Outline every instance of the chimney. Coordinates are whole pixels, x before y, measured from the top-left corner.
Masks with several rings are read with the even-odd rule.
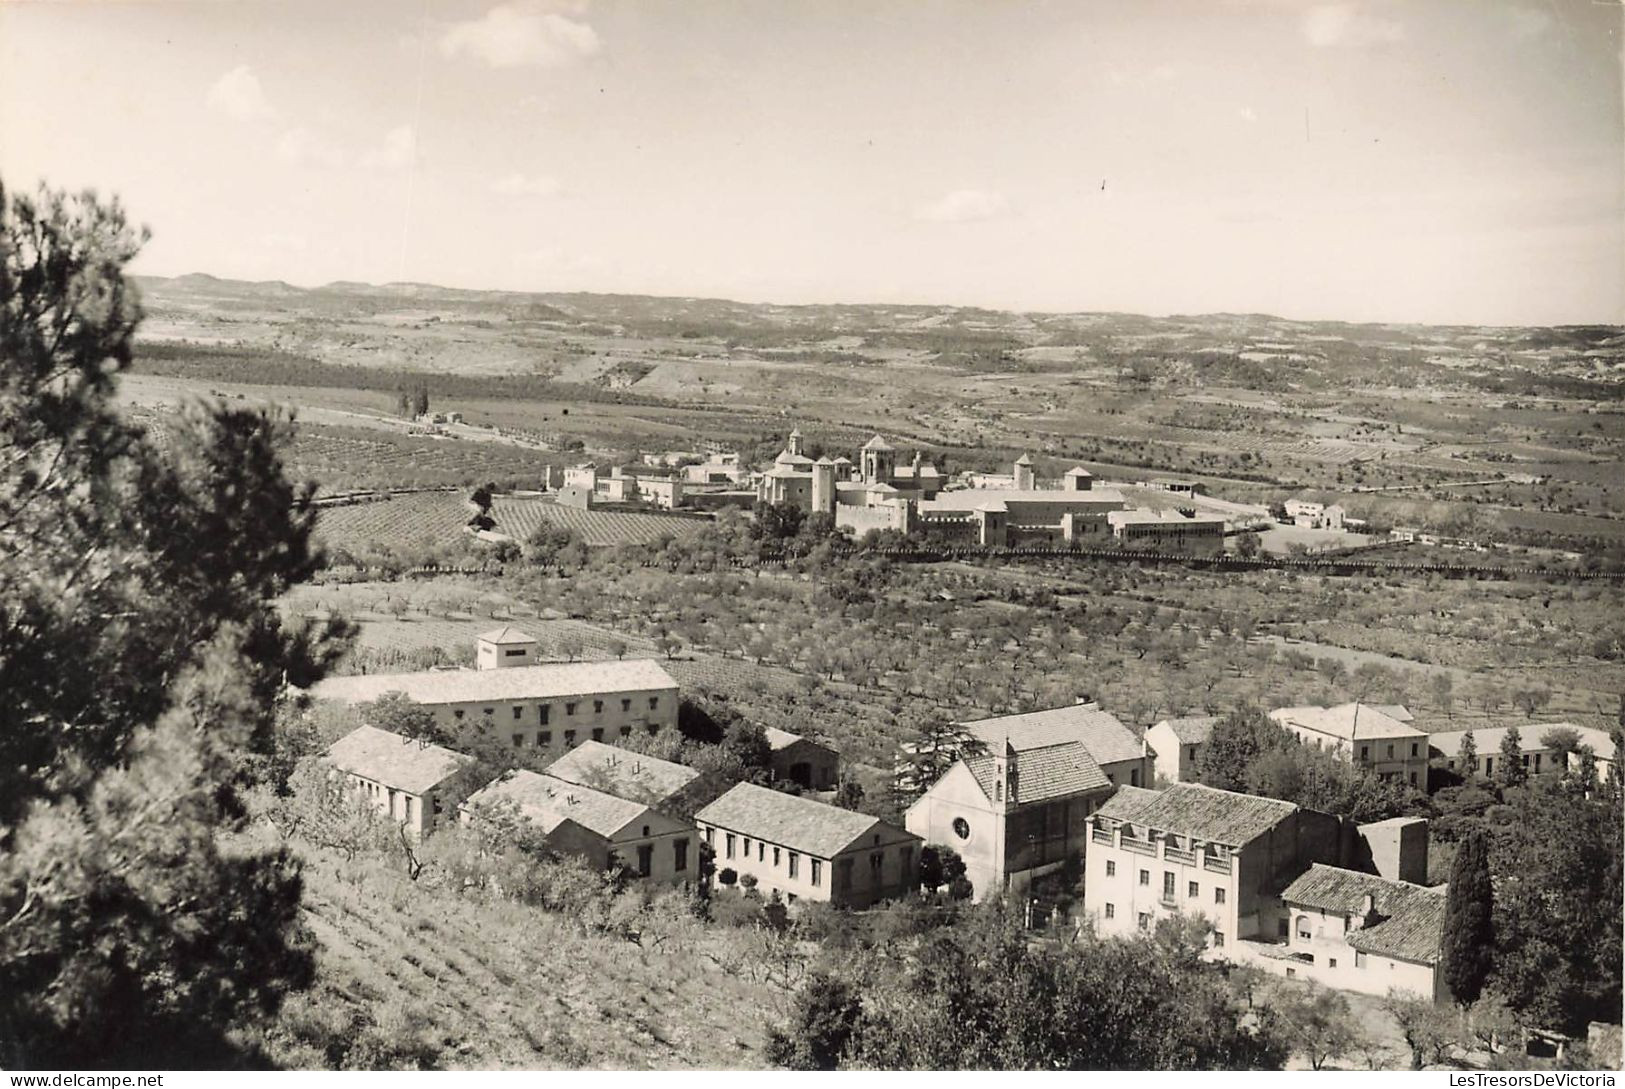
[[[1376,914],[1374,895],[1370,893],[1362,895],[1359,915],[1352,922],[1352,927],[1358,929],[1371,925],[1375,922]]]

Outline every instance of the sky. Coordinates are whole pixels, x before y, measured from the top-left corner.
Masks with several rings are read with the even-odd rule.
[[[319,284],[335,280],[420,281],[461,287],[725,297],[748,301],[922,303],[1056,311],[1265,312],[1306,319],[1494,324],[1625,323],[1625,156],[1620,3],[1610,0],[1441,0],[1296,3],[1285,0],[507,0],[321,0],[12,0],[0,3],[0,181],[112,193],[153,233],[135,271]]]

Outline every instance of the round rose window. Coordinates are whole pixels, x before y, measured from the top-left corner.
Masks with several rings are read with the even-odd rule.
[[[954,833],[962,840],[969,838],[971,830],[967,821],[962,817],[954,819],[952,826]]]

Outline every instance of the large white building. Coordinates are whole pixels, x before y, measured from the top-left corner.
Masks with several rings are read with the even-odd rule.
[[[1386,780],[1397,779],[1425,792],[1428,786],[1429,734],[1397,716],[1394,712],[1403,710],[1355,702],[1332,707],[1306,706],[1282,708],[1269,712],[1269,717],[1291,732],[1302,743],[1329,750]]]
[[[562,753],[586,740],[607,741],[676,728],[679,694],[677,682],[653,659],[535,664],[535,640],[509,627],[481,635],[477,646],[478,669],[329,677],[311,688],[314,698],[353,704],[368,703],[398,692],[429,710],[454,738],[475,730],[494,731],[518,748],[537,748]]]

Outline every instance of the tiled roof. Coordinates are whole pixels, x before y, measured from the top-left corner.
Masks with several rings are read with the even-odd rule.
[[[537,640],[526,633],[510,626],[504,627],[483,633],[478,637],[481,641],[504,645],[536,644]]]
[[[1218,716],[1188,716],[1168,719],[1155,724],[1157,726],[1166,726],[1171,730],[1178,741],[1183,744],[1199,744],[1207,741],[1213,728],[1219,721]]]
[[[1007,742],[1017,751],[1075,741],[1083,744],[1099,765],[1142,758],[1143,754],[1141,739],[1110,712],[1079,704],[1043,710],[960,723],[956,724],[989,747]]]
[[[1349,741],[1398,737],[1427,737],[1426,733],[1391,716],[1373,706],[1356,702],[1325,708],[1314,706],[1291,707],[1272,710],[1268,716],[1285,725],[1296,725],[1315,732]]]
[[[1425,887],[1316,863],[1281,893],[1282,902],[1348,916],[1360,916],[1365,895],[1372,895],[1377,919],[1368,925],[1349,931],[1344,941],[1357,950],[1428,964],[1437,962],[1445,917],[1446,896]]]
[[[1414,721],[1414,716],[1407,707],[1401,704],[1372,704],[1371,706],[1385,714],[1403,723],[1410,723]]]
[[[606,838],[610,838],[649,812],[647,805],[548,775],[538,774],[524,769],[508,773],[484,787],[469,798],[467,805],[471,808],[506,800],[517,805],[521,814],[548,833],[564,821],[569,820]]]
[[[822,748],[830,747],[814,739],[773,727],[764,727],[764,731],[770,747],[774,751],[778,751],[804,741]]]
[[[1597,756],[1607,759],[1613,758],[1613,742],[1607,731],[1566,722],[1518,723],[1521,751],[1545,750],[1542,739],[1547,731],[1554,729],[1574,730],[1583,744],[1589,745]],[[1476,749],[1480,756],[1496,754],[1505,736],[1513,726],[1476,728],[1472,730]],[[1457,756],[1467,729],[1430,734],[1430,745],[1449,758]]]
[[[581,743],[547,767],[546,773],[550,776],[580,785],[592,787],[625,799],[656,806],[701,776],[699,771],[684,765],[655,758],[599,742],[590,740]]]
[[[1045,801],[1092,791],[1109,789],[1112,784],[1084,744],[1072,741],[1013,752],[1008,758],[1016,777],[1015,797],[1009,800],[1016,804]],[[965,757],[965,763],[989,799],[995,798],[994,756],[990,753],[978,752]]]
[[[695,820],[827,859],[878,832],[882,845],[916,838],[905,831],[869,815],[747,783],[740,783],[695,814]]]
[[[352,703],[372,702],[391,692],[400,692],[421,704],[476,703],[485,700],[539,700],[613,692],[676,689],[676,682],[653,659],[629,659],[616,661],[555,663],[487,670],[432,671],[398,674],[371,674],[328,678],[311,687],[313,697]]]
[[[339,770],[365,777],[388,787],[418,794],[431,789],[473,762],[473,758],[433,744],[427,744],[364,724],[334,743],[328,751],[327,757]]]
[[[1296,812],[1299,807],[1283,801],[1222,790],[1192,783],[1177,783],[1161,791],[1122,787],[1098,812],[1097,816],[1126,821],[1197,840],[1239,847],[1262,835]]]
[[[890,451],[895,449],[892,445],[886,442],[879,434],[875,434],[872,438],[865,443],[862,449],[869,450],[873,450]]]

